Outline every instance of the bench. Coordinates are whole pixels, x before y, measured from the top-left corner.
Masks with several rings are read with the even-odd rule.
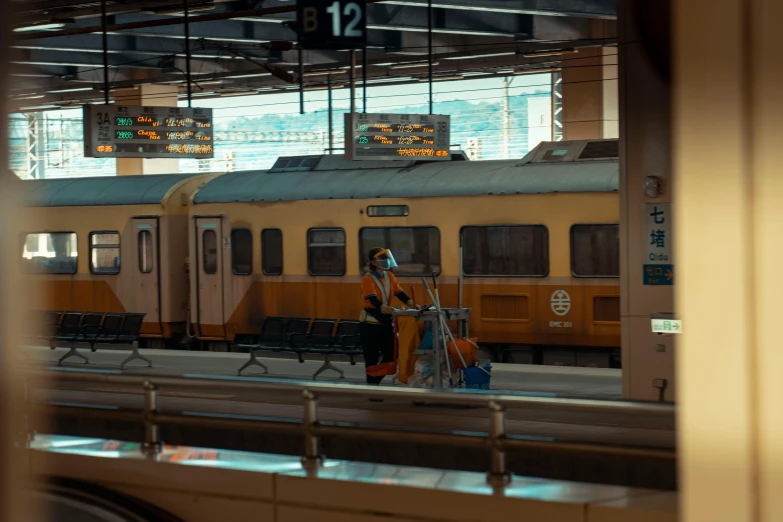
[[[238,371],[238,376],[249,366],[258,366],[264,369],[264,373],[268,373],[268,367],[257,359],[257,353],[263,351],[296,353],[300,363],[305,362],[305,354],[316,354],[324,357],[324,364],[313,374],[313,380],[326,370],[336,371],[342,379],[345,373],[332,363],[330,357],[334,355],[348,356],[352,365],[356,364],[355,357],[362,353],[358,337],[359,321],[316,318],[312,320],[308,318],[266,317],[260,334],[249,342],[235,341],[235,347],[248,350],[250,358]]]
[[[70,311],[50,311],[41,313],[45,319],[43,336],[48,339],[51,349],[55,350],[58,342],[68,343],[70,350],[58,360],[58,365],[70,357],[78,357],[84,360],[85,364],[89,364],[89,359],[77,351],[76,343],[84,343],[89,344],[91,351],[96,352],[96,344],[112,344],[131,345],[132,353],[120,365],[123,370],[130,361],[138,359],[145,361],[151,368],[152,362],[138,352],[141,326],[146,313],[113,313]]]

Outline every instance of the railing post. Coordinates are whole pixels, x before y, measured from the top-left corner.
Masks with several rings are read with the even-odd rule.
[[[142,445],[142,451],[149,455],[154,455],[160,452],[162,444],[160,440],[159,427],[153,420],[153,415],[158,412],[158,403],[157,386],[148,381],[144,381],[144,412],[145,434],[145,439]]]
[[[318,437],[315,433],[315,428],[318,422],[317,413],[318,400],[316,395],[311,391],[307,389],[303,390],[304,405],[303,426],[305,441],[305,453],[302,459],[303,466],[308,473],[315,473],[322,464],[323,458],[319,450],[319,441]]]
[[[501,442],[505,437],[505,408],[501,405],[494,401],[489,402],[490,416],[491,461],[491,468],[487,478],[487,483],[494,487],[502,487],[508,485],[511,481],[511,475],[506,469],[506,459],[505,450],[501,447]]]

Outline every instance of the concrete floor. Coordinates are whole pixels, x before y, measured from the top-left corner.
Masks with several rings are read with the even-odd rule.
[[[554,397],[617,400],[622,399],[621,369],[565,367],[493,363],[491,386],[493,390]],[[237,370],[248,360],[248,354],[217,352],[197,352],[144,349],[140,352],[153,361],[153,368],[146,368],[143,361],[133,361],[124,371],[129,374],[170,375],[194,374],[217,375],[236,375]],[[242,374],[248,376],[259,376],[311,381],[314,373],[322,365],[322,360],[313,359],[300,363],[295,359],[279,357],[258,357],[270,369],[266,375],[260,367],[250,367]],[[86,365],[77,358],[71,358],[63,363],[63,367],[112,369],[116,370],[128,354],[127,350],[110,348],[100,349],[94,353],[86,348],[79,351],[90,359],[90,364]],[[364,383],[364,367],[362,361],[353,366],[349,362],[338,360],[333,363],[345,373],[345,379],[340,380],[335,372],[327,371],[319,376],[318,381]],[[56,364],[58,359],[67,352],[67,348],[58,348],[54,351],[41,347],[30,347],[26,352],[31,363],[47,365]],[[384,384],[390,384],[391,380],[387,377]]]

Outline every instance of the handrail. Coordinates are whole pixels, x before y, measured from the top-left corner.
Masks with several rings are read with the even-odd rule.
[[[490,409],[490,431],[488,435],[406,430],[406,440],[435,445],[449,444],[462,447],[483,447],[491,450],[491,464],[487,480],[494,487],[503,487],[511,481],[511,474],[506,470],[505,454],[507,450],[535,450],[546,449],[573,453],[612,456],[631,456],[650,459],[675,460],[676,452],[672,449],[656,449],[608,446],[599,444],[532,441],[507,436],[505,426],[505,412],[507,408],[540,408],[668,416],[674,413],[674,406],[663,404],[496,395],[492,394],[474,394],[406,388],[382,388],[374,386],[321,383],[273,382],[264,378],[185,375],[178,377],[166,377],[125,375],[112,371],[53,368],[52,371],[29,370],[25,376],[25,398],[29,397],[30,381],[45,379],[52,381],[81,382],[143,386],[144,406],[142,410],[124,409],[101,409],[75,405],[31,404],[28,411],[51,414],[78,411],[80,416],[107,418],[124,421],[144,421],[145,437],[142,447],[145,452],[155,454],[162,449],[158,426],[165,424],[303,433],[305,441],[303,464],[308,472],[316,473],[324,459],[320,452],[320,436],[332,436],[392,441],[399,439],[399,430],[318,422],[318,396],[361,396],[427,402],[482,406]],[[221,390],[258,390],[300,393],[304,402],[304,414],[301,422],[177,413],[162,413],[158,411],[158,391],[160,387],[203,388],[207,383],[211,388]]]

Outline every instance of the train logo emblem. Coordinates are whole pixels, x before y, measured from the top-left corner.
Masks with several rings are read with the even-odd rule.
[[[569,294],[564,290],[557,290],[551,295],[550,303],[552,310],[557,316],[565,316],[570,311],[571,305],[571,300]]]

